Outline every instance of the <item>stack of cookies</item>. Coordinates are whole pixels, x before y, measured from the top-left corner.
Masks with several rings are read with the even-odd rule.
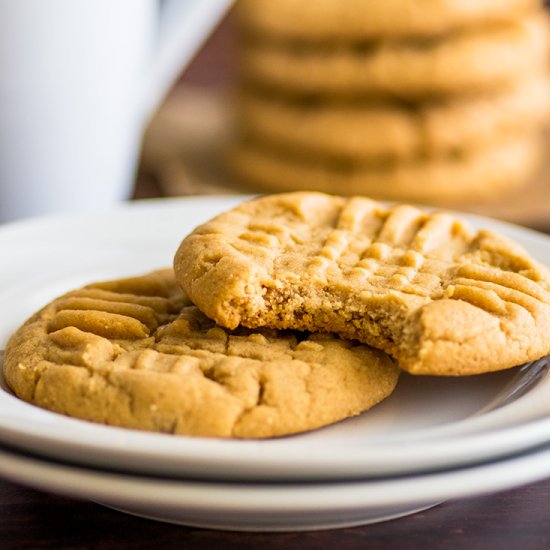
[[[539,169],[545,148],[542,131],[550,112],[550,85],[547,67],[550,48],[550,35],[547,15],[540,0],[493,0],[484,2],[385,0],[320,0],[312,3],[299,0],[240,0],[237,11],[241,32],[239,45],[240,69],[236,122],[237,136],[229,158],[238,179],[261,191],[313,190],[350,195],[363,194],[379,198],[445,204],[472,203],[496,197],[526,185]]]
[[[264,197],[241,204],[201,225],[184,238],[174,256],[174,268],[131,278],[92,284],[59,297],[30,318],[9,340],[4,363],[5,380],[19,397],[45,408],[90,421],[138,429],[188,435],[251,438],[279,436],[318,428],[362,412],[385,400],[395,389],[402,369],[416,375],[461,376],[495,371],[536,360],[550,353],[550,273],[516,244],[488,230],[476,231],[451,214],[427,212],[405,204],[389,206],[363,197],[343,198],[306,191]]]

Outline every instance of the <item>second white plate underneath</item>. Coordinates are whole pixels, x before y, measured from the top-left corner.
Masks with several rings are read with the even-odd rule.
[[[43,460],[37,457],[21,455],[0,447],[0,474],[22,484],[74,497],[90,499],[128,513],[166,522],[216,529],[251,531],[294,531],[343,527],[382,521],[410,514],[448,499],[472,496],[507,489],[550,476],[550,445],[537,451],[490,463],[431,474],[391,477],[384,479],[359,480],[352,482],[314,483],[232,483],[191,481],[120,474]]]

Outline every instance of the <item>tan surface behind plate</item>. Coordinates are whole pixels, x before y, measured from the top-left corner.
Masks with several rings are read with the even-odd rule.
[[[233,184],[224,166],[223,153],[228,137],[228,129],[230,120],[227,97],[200,88],[182,87],[175,91],[164,104],[154,118],[145,136],[141,170],[141,177],[153,177],[167,196],[202,194],[248,192],[255,191]],[[544,230],[550,230],[550,161],[529,185],[516,194],[495,201],[488,205],[462,205],[459,209]]]

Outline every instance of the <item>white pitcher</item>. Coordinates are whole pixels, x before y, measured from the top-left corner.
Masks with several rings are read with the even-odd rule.
[[[131,196],[143,129],[149,117],[168,89],[228,7],[230,0],[0,0],[0,222],[51,212],[91,210],[108,206]]]

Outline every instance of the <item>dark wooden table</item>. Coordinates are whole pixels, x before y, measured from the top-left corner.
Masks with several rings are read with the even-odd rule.
[[[210,549],[299,548],[303,550],[314,548],[333,549],[413,549],[492,550],[542,550],[550,548],[550,527],[548,519],[550,496],[550,480],[492,496],[444,503],[427,511],[404,518],[374,525],[337,530],[296,533],[243,533],[205,530],[159,523],[119,513],[90,502],[69,499],[39,492],[0,479],[0,546],[3,550],[14,549],[64,549],[68,548],[113,549],[161,548]]]
[[[0,549],[83,548],[97,549],[152,548],[218,549],[277,548],[370,549],[412,549],[435,548],[476,550],[505,549],[535,550],[550,548],[550,480],[493,495],[444,503],[427,511],[401,519],[373,525],[337,530],[297,533],[263,534],[214,531],[170,525],[129,516],[90,502],[66,498],[34,490],[0,479]],[[216,86],[226,84],[231,78],[230,65],[226,62],[231,34],[231,22],[225,22],[182,77],[182,81]],[[136,192],[137,198],[159,196],[160,192],[153,181],[139,177]]]

